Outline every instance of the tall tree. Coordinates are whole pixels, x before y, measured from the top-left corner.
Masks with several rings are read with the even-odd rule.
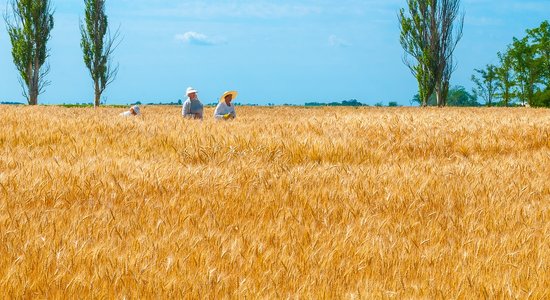
[[[497,85],[498,81],[496,71],[497,68],[494,65],[490,64],[486,66],[486,68],[481,70],[475,69],[475,73],[476,71],[480,77],[479,79],[476,75],[472,75],[471,80],[475,83],[474,95],[479,96],[484,99],[487,106],[491,107],[495,98],[497,90]]]
[[[426,105],[431,94],[435,91],[438,105],[445,106],[450,84],[451,77],[456,67],[453,62],[454,52],[462,36],[464,16],[460,14],[460,0],[407,0],[408,10],[401,9],[399,15],[399,21],[401,29],[400,41],[405,53],[404,61],[417,79],[419,86],[419,92],[423,105]],[[411,63],[409,56],[414,59]]]
[[[543,66],[543,73],[545,77],[547,87],[550,87],[550,22],[546,19],[538,28],[532,29],[527,30],[528,37],[534,45],[535,50],[541,61],[541,65]]]
[[[432,47],[435,54],[437,64],[434,72],[437,76],[435,89],[438,106],[446,106],[451,77],[456,68],[454,61],[454,52],[463,35],[464,14],[460,14],[460,0],[433,0],[436,11],[436,19],[433,26],[432,33],[434,41]]]
[[[505,106],[509,106],[509,105],[513,98],[513,94],[512,90],[515,85],[512,73],[512,60],[507,53],[503,54],[499,52],[497,55],[500,62],[500,66],[496,70],[496,75],[498,80],[497,85],[498,93],[502,101]]]
[[[119,42],[119,32],[118,30],[111,36],[108,24],[108,19],[105,10],[105,0],[84,0],[85,6],[85,21],[80,23],[81,39],[81,47],[83,51],[84,61],[94,83],[94,89],[95,95],[94,106],[98,107],[101,103],[101,95],[105,90],[115,79],[118,72],[118,65],[113,68],[112,61],[112,56]]]
[[[529,43],[528,37],[521,39],[514,38],[512,46],[509,50],[508,53],[512,60],[512,66],[515,75],[516,89],[515,93],[524,106],[527,103],[534,106],[533,99],[534,95],[537,90],[537,86],[541,81],[542,64],[540,60],[536,59],[535,47]]]
[[[422,106],[427,106],[430,97],[433,93],[435,86],[435,76],[432,72],[434,61],[433,53],[430,49],[430,44],[431,38],[430,33],[431,23],[434,19],[434,12],[430,2],[423,0],[407,0],[408,10],[401,9],[398,17],[401,29],[400,42],[405,52],[403,59],[404,62],[418,81],[419,95]]]
[[[12,56],[15,65],[20,74],[19,80],[23,90],[23,95],[27,100],[30,106],[38,104],[38,97],[50,83],[45,79],[50,70],[50,68],[46,61],[49,55],[47,46],[54,23],[50,0],[11,0],[11,9],[5,16],[8,32],[12,46]]]
[[[535,105],[540,106],[550,106],[550,22],[546,19],[538,28],[527,30],[527,36],[534,47],[536,59],[538,61],[537,65],[541,68],[541,78],[540,82],[543,86],[540,91],[535,93],[534,98]]]

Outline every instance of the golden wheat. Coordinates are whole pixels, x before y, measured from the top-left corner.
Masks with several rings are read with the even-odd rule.
[[[0,290],[4,298],[342,298],[434,298],[457,299],[488,298],[550,298],[550,115],[549,110],[517,109],[318,108],[238,108],[239,120],[228,122],[182,120],[178,107],[144,107],[142,118],[118,118],[119,109],[75,109],[55,107],[0,107]]]

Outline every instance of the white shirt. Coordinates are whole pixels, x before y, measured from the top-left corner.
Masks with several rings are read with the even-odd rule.
[[[129,117],[133,116],[132,112],[128,111],[121,113],[120,116],[125,117]]]
[[[229,106],[224,102],[220,102],[217,106],[215,111],[214,114],[214,118],[220,120],[224,118],[224,115],[229,114],[233,117],[231,118],[236,118],[236,114],[235,107],[233,104],[230,106]]]

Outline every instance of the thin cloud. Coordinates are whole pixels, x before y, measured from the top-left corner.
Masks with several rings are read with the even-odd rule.
[[[199,46],[212,46],[222,44],[225,42],[223,39],[216,38],[212,38],[204,34],[192,31],[188,31],[190,32],[186,32],[183,34],[177,34],[175,37],[176,40],[181,41],[187,44]]]
[[[351,45],[349,42],[343,39],[338,37],[335,35],[330,35],[328,41],[330,46],[335,47],[350,47]]]

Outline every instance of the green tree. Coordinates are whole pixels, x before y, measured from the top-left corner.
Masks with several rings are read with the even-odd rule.
[[[407,0],[408,10],[400,9],[399,20],[401,32],[400,42],[405,52],[404,61],[418,81],[419,89],[419,95],[422,100],[422,105],[426,106],[430,96],[435,90],[438,106],[445,106],[448,93],[451,76],[456,67],[453,62],[454,52],[458,43],[461,39],[464,19],[464,15],[460,16],[460,0]],[[412,57],[412,62],[408,57]]]
[[[12,0],[10,3],[11,9],[5,16],[5,20],[7,24],[7,29],[12,46],[12,55],[14,63],[20,75],[19,80],[23,90],[23,95],[27,100],[29,105],[36,105],[38,102],[38,96],[43,92],[50,82],[45,79],[50,70],[49,64],[46,63],[49,51],[47,47],[47,43],[50,38],[50,33],[54,26],[53,12],[49,0]]]
[[[449,90],[449,93],[447,99],[447,106],[468,107],[476,107],[480,106],[477,100],[477,95],[468,93],[463,86],[455,86]]]
[[[400,42],[406,54],[403,58],[403,61],[417,80],[418,84],[420,101],[422,106],[427,106],[429,98],[433,93],[435,86],[435,75],[430,67],[434,65],[434,56],[430,48],[430,29],[431,21],[434,20],[432,6],[425,0],[407,0],[408,10],[401,9],[399,15],[399,21],[401,29],[400,38]]]
[[[513,38],[513,43],[508,46],[505,53],[498,53],[500,65],[495,68],[496,86],[496,91],[495,96],[501,100],[502,104],[507,106],[517,98],[524,106],[527,102],[530,106],[550,106],[550,102],[546,100],[548,96],[550,88],[550,23],[544,20],[538,28],[526,30],[527,35],[521,39]],[[491,73],[488,68],[487,70],[476,70],[481,77],[472,76],[472,79],[476,85],[476,93],[480,95],[487,100],[490,94]]]
[[[85,8],[85,21],[80,23],[81,39],[81,46],[83,53],[84,61],[94,83],[95,100],[94,103],[95,108],[101,104],[101,95],[105,90],[115,79],[118,72],[118,65],[114,68],[111,61],[113,53],[118,45],[119,35],[118,29],[113,36],[110,34],[107,16],[105,12],[105,0],[84,0]]]
[[[500,62],[500,66],[496,68],[497,86],[497,94],[500,98],[502,102],[505,106],[509,106],[513,98],[513,94],[512,90],[515,85],[512,72],[512,60],[507,53],[503,54],[499,52],[497,55]]]
[[[514,71],[516,87],[515,94],[523,104],[527,103],[534,106],[533,99],[534,95],[537,91],[538,87],[537,86],[541,81],[542,67],[541,60],[536,58],[536,48],[530,44],[528,39],[526,36],[525,38],[519,39],[514,38],[512,46],[509,50],[508,53],[512,60],[512,67]]]
[[[476,75],[472,75],[471,80],[475,83],[474,95],[479,96],[484,99],[488,107],[492,106],[494,100],[496,95],[497,89],[497,85],[498,81],[496,72],[497,68],[494,65],[490,64],[486,66],[486,68],[481,70],[475,69],[475,71],[481,78],[476,77]]]
[[[550,107],[550,88],[549,86],[546,90],[537,92],[534,96],[534,101],[537,107],[538,106]]]
[[[545,78],[547,88],[550,84],[550,23],[547,19],[538,28],[527,30],[528,37],[533,44],[537,55],[538,55],[543,69],[542,73]]]
[[[464,14],[460,12],[460,0],[432,0],[436,8],[436,14],[435,29],[433,29],[436,43],[433,47],[436,57],[436,69],[435,73],[437,73],[435,91],[436,93],[438,106],[442,107],[447,105],[447,98],[449,91],[451,77],[456,68],[454,61],[454,52],[463,35]]]

